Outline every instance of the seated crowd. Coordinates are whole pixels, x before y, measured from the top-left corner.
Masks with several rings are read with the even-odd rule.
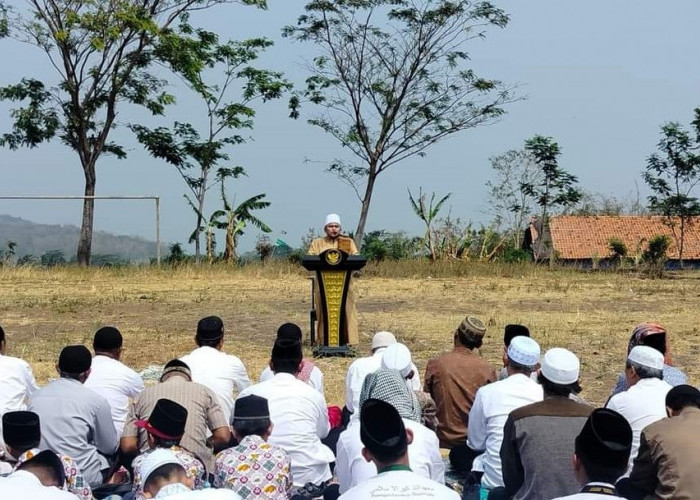
[[[624,370],[604,407],[596,409],[580,398],[580,360],[573,352],[558,346],[541,353],[539,344],[524,325],[507,325],[504,332],[503,367],[493,367],[478,354],[487,330],[480,319],[468,315],[453,332],[453,350],[428,361],[422,383],[409,349],[386,330],[373,335],[370,355],[354,360],[347,371],[344,409],[326,405],[322,370],[302,354],[302,331],[289,322],[279,327],[267,367],[253,385],[242,360],[223,351],[225,332],[222,320],[212,315],[198,321],[193,352],[166,363],[157,384],[145,386],[140,376],[121,362],[123,338],[118,328],[102,327],[94,335],[92,354],[83,344],[63,347],[56,365],[57,377],[40,389],[27,362],[6,355],[6,334],[0,326],[0,498],[71,499],[219,498],[224,499],[487,499],[700,498],[700,439],[700,391],[686,384],[686,375],[673,365],[666,329],[655,323],[638,324],[630,338]]]

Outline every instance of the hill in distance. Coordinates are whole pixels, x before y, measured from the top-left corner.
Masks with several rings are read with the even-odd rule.
[[[0,214],[0,251],[5,250],[8,240],[16,243],[15,251],[18,258],[27,255],[33,255],[37,258],[49,251],[60,250],[68,261],[75,259],[79,234],[79,228],[74,225],[59,225],[39,224],[17,217]],[[133,262],[147,262],[156,255],[156,243],[140,237],[116,235],[102,231],[95,231],[93,235],[92,255],[109,255],[116,256],[121,260]],[[167,256],[167,245],[161,244],[161,256]]]

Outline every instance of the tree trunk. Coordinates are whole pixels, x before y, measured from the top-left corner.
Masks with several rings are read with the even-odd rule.
[[[683,257],[684,246],[685,228],[685,216],[680,216],[681,220],[679,248],[679,266],[681,270],[684,268]]]
[[[92,239],[94,220],[94,199],[91,198],[83,200],[83,213],[77,251],[77,262],[79,266],[86,267],[90,265]],[[85,183],[84,196],[94,196],[96,183],[95,166],[94,162],[84,166]]]
[[[366,188],[362,203],[361,212],[357,227],[355,232],[354,239],[357,248],[361,250],[361,247],[368,215],[369,207],[370,207],[373,190],[377,175],[376,170],[376,166],[370,166],[368,179]]]
[[[232,263],[236,260],[235,247],[235,241],[233,231],[234,226],[232,225],[234,221],[230,221],[227,228],[226,237],[226,244],[224,256],[224,260],[228,263]]]

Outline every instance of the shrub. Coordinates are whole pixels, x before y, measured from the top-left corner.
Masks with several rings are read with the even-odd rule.
[[[667,258],[667,251],[670,245],[671,241],[669,237],[665,235],[657,235],[649,240],[647,247],[642,254],[642,259],[645,264],[645,271],[650,275],[654,277],[662,277]]]

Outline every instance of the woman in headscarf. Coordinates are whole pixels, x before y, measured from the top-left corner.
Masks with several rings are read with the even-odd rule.
[[[435,433],[420,423],[421,419],[421,408],[415,393],[409,388],[398,370],[380,369],[367,375],[363,384],[360,397],[360,406],[369,399],[379,399],[392,405],[399,413],[407,430],[412,433],[412,441],[409,441],[408,453],[412,471],[432,480],[444,483],[445,467],[439,452],[439,442]],[[374,464],[365,460],[362,455],[363,445],[360,438],[360,419],[353,419],[338,440],[335,473],[338,479],[341,494],[364,480],[377,474]]]
[[[669,340],[667,331],[664,327],[656,323],[650,322],[646,322],[636,326],[633,331],[628,344],[627,354],[636,346],[645,345],[653,348],[664,354],[663,380],[672,386],[682,385],[687,383],[687,376],[679,369],[673,366]],[[628,389],[625,375],[623,371],[618,377],[617,383],[611,394],[611,396]]]

